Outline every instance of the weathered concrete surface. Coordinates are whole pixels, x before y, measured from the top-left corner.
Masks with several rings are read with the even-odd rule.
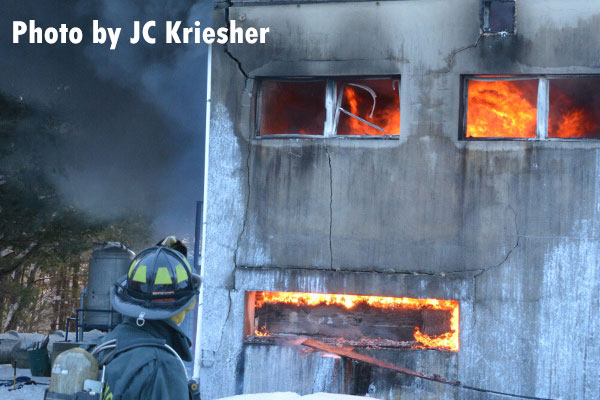
[[[201,377],[203,398],[211,399],[264,388],[260,382],[251,385],[245,378],[257,379],[259,366],[302,368],[308,377],[316,366],[290,351],[280,362],[281,350],[257,350],[243,346],[242,328],[245,281],[264,283],[263,289],[281,290],[299,285],[296,270],[309,269],[329,272],[304,277],[305,286],[344,290],[343,279],[327,275],[340,271],[368,281],[373,273],[381,275],[416,273],[415,294],[423,297],[433,295],[418,280],[437,279],[451,286],[459,273],[467,296],[461,299],[461,348],[457,354],[421,351],[378,352],[376,356],[413,368],[484,388],[543,397],[586,399],[600,398],[600,331],[598,270],[599,266],[600,144],[595,141],[523,141],[466,142],[458,139],[461,74],[553,74],[600,73],[600,5],[597,1],[571,0],[519,1],[518,6],[518,37],[479,37],[478,0],[408,0],[378,2],[229,7],[229,16],[245,26],[268,26],[272,29],[266,45],[228,45],[229,56],[218,45],[213,48],[213,82],[206,244]],[[253,76],[372,75],[394,74],[401,75],[401,136],[399,140],[323,139],[254,139],[252,81]],[[382,398],[482,399],[491,397],[379,371],[372,373],[371,395]],[[292,374],[275,381],[271,390],[305,393],[315,389],[310,378],[293,382]],[[270,267],[266,275],[254,278],[233,272]],[[216,25],[225,22],[225,10],[215,11]],[[388,289],[375,283],[370,293]]]

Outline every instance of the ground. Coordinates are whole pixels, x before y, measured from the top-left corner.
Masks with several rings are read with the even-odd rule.
[[[32,377],[35,382],[41,383],[37,385],[25,385],[20,389],[12,391],[12,387],[0,386],[0,399],[5,400],[42,400],[44,396],[44,391],[48,386],[50,379],[49,377]],[[0,364],[0,384],[13,379],[13,367],[9,364]],[[22,376],[31,377],[30,369],[17,369],[17,377]]]
[[[242,395],[229,397],[220,399],[221,400],[291,400],[295,399],[306,400],[351,400],[366,399],[366,397],[355,396],[326,393],[318,393],[302,396],[292,392],[277,392],[275,393],[263,393]]]
[[[301,396],[295,393],[289,392],[280,392],[278,393],[268,393],[244,395],[229,397],[220,400],[289,400],[293,399],[310,400],[348,400],[365,399],[361,397],[335,394],[319,393],[305,396]],[[51,378],[45,377],[32,377],[32,379],[39,384],[35,385],[25,385],[21,388],[13,391],[12,387],[0,386],[0,399],[5,400],[42,400],[44,396],[44,392]],[[0,384],[13,379],[13,370],[11,364],[0,364]],[[30,369],[17,369],[17,377],[22,376],[26,376],[31,377]]]

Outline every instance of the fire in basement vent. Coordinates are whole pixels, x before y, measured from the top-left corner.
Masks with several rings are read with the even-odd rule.
[[[247,343],[277,343],[276,338],[310,337],[327,343],[345,346],[367,347],[376,348],[433,349],[457,352],[459,348],[459,304],[458,300],[423,299],[358,295],[285,292],[258,291],[247,292],[246,303],[245,339]]]

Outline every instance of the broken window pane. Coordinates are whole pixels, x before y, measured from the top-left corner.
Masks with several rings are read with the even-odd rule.
[[[537,101],[538,79],[527,79],[525,80],[512,80],[482,81],[472,80],[468,81],[468,96],[466,138],[535,138],[537,121]]]
[[[399,79],[365,79],[360,80],[342,81],[338,83],[338,108],[339,118],[337,128],[337,135],[400,135],[400,112],[399,89]]]
[[[326,116],[325,97],[326,81],[287,81],[263,80],[261,88],[260,130],[259,135],[295,134],[316,135],[323,135]]]
[[[482,29],[484,33],[509,34],[514,33],[515,19],[515,2],[512,0],[483,0],[483,14]]]
[[[580,77],[568,79],[550,79],[548,137],[553,138],[600,138],[600,77]]]

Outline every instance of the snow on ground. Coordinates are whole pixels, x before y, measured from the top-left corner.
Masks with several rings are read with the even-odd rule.
[[[301,399],[306,400],[351,400],[364,399],[368,399],[368,397],[356,396],[338,394],[326,393],[318,393],[314,394],[308,395],[301,397]]]
[[[224,398],[219,400],[292,400],[296,399],[305,400],[350,400],[367,399],[366,397],[354,396],[337,394],[327,393],[319,393],[302,396],[291,392],[278,392],[274,393],[264,393],[241,395]]]
[[[12,388],[12,384],[10,387],[0,386],[0,400],[42,400],[44,396],[44,392],[48,385],[25,385],[20,389],[12,391],[8,390]],[[0,383],[3,383],[8,380],[12,381],[13,377],[13,367],[9,364],[0,364]],[[27,376],[32,378],[36,382],[49,384],[50,378],[48,377],[32,377],[29,369],[17,369],[17,377],[22,376]]]
[[[302,397],[296,393],[290,392],[276,392],[272,393],[267,393],[253,394],[241,395],[223,398],[218,400],[286,400],[299,399]]]
[[[364,397],[325,393],[319,393],[303,396],[297,394],[292,392],[278,392],[274,393],[266,393],[242,395],[224,398],[219,400],[293,400],[297,399],[302,400],[352,400],[367,399]],[[0,400],[43,400],[45,389],[49,386],[45,385],[25,385],[20,389],[12,391],[12,384],[10,387],[0,386]],[[9,364],[0,364],[0,384],[8,380],[12,381],[13,377],[13,367]],[[27,376],[39,383],[49,383],[50,377],[31,377],[31,373],[29,369],[17,369],[17,377],[22,376]]]

